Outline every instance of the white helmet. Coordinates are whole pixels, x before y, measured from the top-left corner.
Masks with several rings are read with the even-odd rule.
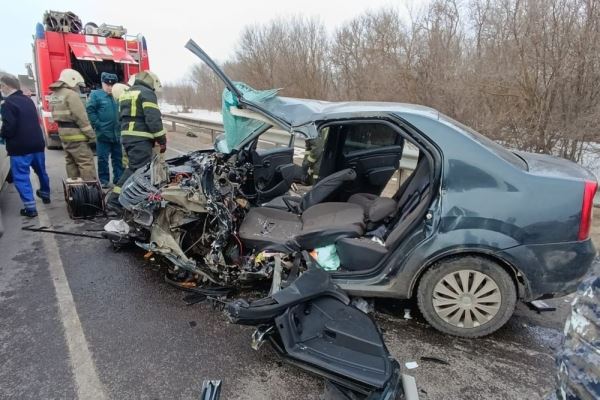
[[[139,81],[152,88],[156,93],[160,93],[162,89],[162,85],[157,75],[151,71],[145,70],[147,71],[142,71],[135,75],[134,81]]]
[[[80,73],[75,70],[71,69],[65,69],[61,72],[58,80],[64,82],[68,87],[74,88],[77,86],[81,86],[85,85],[84,79]]]
[[[115,83],[112,88],[112,95],[115,100],[118,101],[120,96],[125,90],[129,89],[129,86],[125,84],[121,83]]]
[[[153,84],[155,92],[159,93],[162,92],[162,84],[159,78],[156,74],[151,71],[146,71],[153,79],[154,80],[154,84]]]

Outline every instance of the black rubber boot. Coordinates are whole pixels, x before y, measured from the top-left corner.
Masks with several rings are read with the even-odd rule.
[[[38,215],[37,211],[35,210],[20,209],[20,215],[23,216],[31,218],[37,217]]]
[[[50,197],[46,197],[42,196],[40,190],[36,190],[36,196],[41,199],[44,204],[50,204],[51,202],[51,201]]]

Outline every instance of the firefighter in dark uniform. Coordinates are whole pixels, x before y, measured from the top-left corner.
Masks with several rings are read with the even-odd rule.
[[[313,139],[307,139],[305,142],[305,155],[302,164],[303,174],[302,183],[308,185],[314,185],[319,178],[320,169],[322,161],[325,144],[327,140],[328,132],[329,128],[325,127],[319,134],[317,138]]]
[[[119,211],[121,206],[118,200],[122,185],[137,169],[144,166],[152,160],[154,145],[159,144],[161,154],[166,151],[166,132],[163,127],[161,113],[158,106],[156,92],[160,90],[162,86],[157,76],[149,71],[142,71],[135,76],[134,84],[119,96],[119,103],[121,127],[121,140],[128,159],[128,167],[123,174],[108,198],[109,208],[115,211]]]
[[[121,83],[117,83],[113,85],[112,91],[112,95],[118,106],[119,102],[119,99],[122,93],[129,89],[130,86],[127,84]],[[122,153],[122,160],[121,162],[124,169],[127,169],[128,165],[128,161],[126,153],[123,148]],[[119,123],[119,130],[120,128],[120,121]],[[119,122],[120,120],[120,116],[118,116],[119,118]],[[122,144],[121,142],[121,147],[123,147]]]
[[[96,180],[96,171],[94,161],[94,156],[89,144],[95,141],[95,134],[89,121],[83,100],[79,95],[79,87],[84,85],[84,80],[80,73],[71,69],[66,69],[61,72],[58,80],[50,85],[52,92],[48,100],[51,108],[52,118],[58,125],[59,136],[65,153],[67,177],[71,179],[81,178],[87,181]]]

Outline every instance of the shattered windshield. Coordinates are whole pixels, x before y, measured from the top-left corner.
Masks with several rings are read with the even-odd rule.
[[[225,88],[222,97],[222,110],[223,124],[225,133],[223,138],[216,143],[216,150],[225,153],[229,153],[247,138],[254,132],[265,127],[266,123],[255,119],[233,115],[231,111],[231,107],[238,107],[239,103],[235,95]],[[256,90],[241,82],[234,82],[234,84],[243,95],[244,99],[249,102],[263,104],[268,103],[277,97],[278,89],[262,90]]]

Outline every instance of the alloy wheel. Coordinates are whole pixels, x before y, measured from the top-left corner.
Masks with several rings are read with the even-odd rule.
[[[474,328],[489,322],[498,312],[501,306],[502,298],[498,284],[489,276],[481,272],[467,269],[453,272],[443,277],[435,286],[433,292],[433,306],[438,316],[446,322],[454,326],[462,328]]]

